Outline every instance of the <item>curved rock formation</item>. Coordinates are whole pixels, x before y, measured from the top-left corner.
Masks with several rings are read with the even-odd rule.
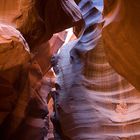
[[[140,16],[139,12],[140,6],[140,1],[138,0],[133,1],[131,0],[115,0],[111,1],[109,0],[105,0],[104,19],[105,23],[104,27],[103,32],[104,45],[108,59],[110,63],[116,71],[125,77],[130,82],[139,90],[140,90],[140,60],[139,62],[140,56],[140,36],[139,38],[140,30],[139,26],[140,22]]]
[[[73,140],[123,140],[125,139],[130,140],[134,139],[140,140],[140,129],[139,125],[140,121],[139,113],[140,103],[140,96],[139,92],[113,69],[108,62],[105,52],[101,34],[102,24],[102,10],[103,0],[81,0],[79,4],[80,9],[82,13],[85,24],[82,35],[78,39],[71,42],[64,46],[60,49],[60,53],[56,57],[56,62],[54,69],[56,70],[57,78],[57,83],[59,84],[59,88],[56,90],[59,94],[57,105],[57,108],[61,126],[62,132],[68,139]]]
[[[22,82],[22,78],[27,74],[23,73],[23,68],[26,63],[30,60],[30,53],[29,48],[26,42],[23,38],[21,34],[14,28],[13,27],[1,24],[0,25],[0,92],[0,138],[3,139],[1,135],[5,135],[5,128],[7,127],[7,123],[10,122],[10,118],[15,114],[11,112],[15,111],[14,110],[16,105],[17,105],[17,101],[19,97],[19,93],[21,93],[25,83],[23,83],[27,80],[23,81]],[[6,136],[9,136],[9,132],[7,130]],[[11,127],[11,123],[9,123],[8,126]],[[8,119],[9,117],[9,121]]]
[[[50,68],[50,61],[51,55],[57,51],[59,47],[63,44],[66,32],[59,33],[54,35],[51,40],[44,44],[40,45],[40,49],[38,53],[34,53],[35,55],[31,60],[31,55],[27,44],[20,33],[14,28],[10,26],[6,25],[0,24],[0,54],[1,52],[0,59],[0,91],[1,89],[0,98],[0,139],[5,140],[16,140],[21,139],[25,140],[33,138],[38,140],[39,139],[44,139],[48,132],[48,122],[47,118],[48,112],[47,105],[47,101],[48,94],[52,88],[50,74],[47,72]],[[44,74],[47,78],[43,77]]]
[[[35,47],[33,46],[39,44],[42,42],[50,39],[54,33],[60,32],[69,27],[71,27],[75,25],[80,22],[82,17],[80,11],[78,7],[75,3],[74,0],[46,0],[21,0],[20,8],[21,14],[16,18],[18,31],[19,29],[23,35],[31,48]]]
[[[108,58],[113,67],[121,74],[123,75],[139,89],[139,52],[139,24],[138,20],[139,14],[139,1],[123,0],[105,1],[104,20],[102,19],[103,0],[76,0],[79,5],[79,9],[73,0],[21,0],[23,3],[21,10],[21,15],[16,19],[20,19],[18,23],[19,29],[27,40],[31,47],[34,55],[30,64],[27,45],[21,35],[16,30],[11,27],[0,25],[0,75],[0,86],[1,92],[0,97],[0,137],[5,136],[2,138],[9,139],[19,140],[42,139],[47,134],[44,121],[48,113],[46,100],[44,101],[50,90],[49,81],[43,79],[42,87],[40,81],[45,73],[50,69],[50,57],[61,46],[57,46],[51,53],[52,47],[50,42],[42,44],[43,40],[47,41],[54,33],[69,27],[73,26],[81,20],[81,12],[85,22],[79,38],[62,47],[59,54],[55,58],[55,64],[54,69],[57,75],[57,91],[59,95],[55,100],[56,101],[55,108],[57,112],[57,122],[60,126],[59,127],[62,139],[69,140],[77,140],[81,139],[85,140],[129,140],[140,140],[140,129],[139,125],[140,121],[139,115],[140,101],[139,92],[113,69],[108,62]],[[62,45],[63,41],[59,36],[56,40]],[[105,22],[102,36],[102,30],[103,20]],[[46,93],[43,91],[47,86]],[[47,61],[43,60],[44,56]],[[131,37],[133,34],[133,40]],[[45,55],[49,52],[49,55]]]
[[[0,113],[3,113],[3,107],[7,112],[7,113],[3,118],[3,114],[1,116],[2,118],[0,128],[1,132],[0,135],[0,139],[10,140],[15,139],[19,140],[38,139],[44,139],[44,137],[47,133],[45,127],[45,118],[48,113],[47,107],[47,103],[44,101],[47,95],[45,97],[41,95],[42,92],[38,89],[42,89],[41,80],[45,74],[50,68],[50,58],[53,53],[57,51],[60,46],[63,42],[63,36],[65,39],[65,35],[60,35],[54,36],[55,39],[48,42],[54,33],[61,31],[70,26],[72,26],[80,20],[81,20],[81,15],[79,10],[77,6],[73,0],[58,0],[53,1],[51,0],[47,1],[33,0],[21,0],[21,13],[19,17],[17,17],[18,21],[18,28],[22,33],[29,45],[32,53],[31,58],[23,64],[21,59],[24,58],[23,55],[26,56],[23,47],[20,43],[25,43],[24,45],[27,46],[23,38],[21,39],[19,33],[17,37],[16,34],[17,31],[13,28],[14,33],[12,35],[9,28],[11,27],[5,26],[5,31],[1,32],[1,49],[2,53],[0,62],[1,68],[4,72],[0,72],[1,75],[5,78],[14,80],[8,86],[7,85],[7,81],[1,80],[2,86],[5,86],[10,87],[9,91],[7,87],[1,96],[4,94],[4,98],[2,98],[2,103],[0,106]],[[12,72],[11,67],[19,66],[17,65],[21,65],[20,70],[14,69],[14,75]],[[7,109],[3,102],[5,99],[8,103]],[[14,88],[14,94],[15,96],[12,95],[11,88]],[[11,72],[8,76],[6,72],[7,69]],[[10,105],[14,102],[14,106],[9,109]],[[5,96],[9,96],[8,100]],[[44,59],[47,61],[41,61]],[[57,41],[58,44],[54,43]],[[8,53],[9,57],[6,56]],[[13,97],[17,99],[12,99]],[[9,17],[8,20],[9,23]]]

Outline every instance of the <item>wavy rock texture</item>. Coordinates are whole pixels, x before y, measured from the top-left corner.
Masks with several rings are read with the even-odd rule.
[[[81,37],[77,40],[71,42],[61,48],[60,52],[56,58],[58,62],[55,66],[55,69],[57,73],[57,82],[60,86],[58,89],[59,94],[58,103],[58,107],[59,117],[63,133],[71,140],[136,140],[140,140],[140,129],[139,125],[140,121],[139,113],[140,103],[140,96],[139,92],[113,69],[108,62],[104,49],[104,45],[102,39],[101,32],[102,10],[103,0],[81,0],[79,6],[83,16],[85,22],[85,26],[82,33]]]
[[[29,55],[29,54],[25,40],[21,37],[20,33],[13,28],[9,26],[5,25],[0,26],[0,53],[1,51],[0,69],[4,73],[0,72],[0,80],[1,84],[0,87],[1,91],[0,98],[1,96],[0,111],[0,139],[7,140],[28,140],[32,139],[43,140],[47,133],[46,124],[49,122],[45,122],[48,112],[46,98],[50,89],[46,89],[50,86],[50,81],[44,80],[44,84],[40,81],[48,70],[49,70],[51,65],[50,60],[52,54],[56,52],[59,47],[64,43],[65,33],[58,34],[53,36],[54,33],[63,30],[81,20],[81,14],[77,6],[73,0],[51,0],[47,1],[33,0],[21,0],[22,3],[21,8],[21,16],[20,14],[21,19],[27,19],[26,24],[21,20],[25,28],[24,27],[25,31],[28,28],[33,29],[37,23],[38,26],[34,33],[33,31],[28,32],[28,37],[35,37],[35,32],[39,32],[39,30],[43,25],[38,24],[38,22],[41,18],[41,22],[44,24],[42,39],[44,35],[49,36],[46,41],[42,43],[36,41],[34,45],[29,47],[32,48],[31,53],[33,53],[31,62],[25,58]],[[14,17],[17,9],[15,7],[19,5],[6,0],[6,4],[3,0],[1,7],[3,12],[2,14],[3,18],[2,21],[9,24]],[[12,82],[10,83],[4,81],[3,76],[7,80],[12,79]],[[26,38],[29,45],[31,40]],[[48,41],[51,36],[53,40]],[[7,70],[11,71],[7,75]],[[34,24],[31,25],[32,19]],[[14,68],[14,75],[13,73],[12,68]],[[11,15],[7,16],[11,11]],[[22,31],[22,33],[25,38],[25,35]],[[45,95],[43,90],[46,90]],[[37,21],[35,18],[37,15]],[[12,6],[12,10],[10,10]],[[28,54],[26,57],[26,53]],[[2,89],[4,86],[4,90]]]
[[[110,63],[114,68],[115,70],[125,77],[130,82],[139,90],[140,90],[140,60],[139,62],[140,56],[140,30],[139,26],[140,22],[140,16],[139,12],[140,6],[140,2],[139,0],[135,0],[135,2],[131,0],[113,0],[115,1],[106,0],[105,2],[104,17],[105,25],[103,31],[104,46],[106,51],[107,56]]]

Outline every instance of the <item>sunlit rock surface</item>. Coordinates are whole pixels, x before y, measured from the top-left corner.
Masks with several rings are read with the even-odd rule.
[[[28,45],[25,41],[20,33],[14,28],[13,27],[2,24],[0,24],[0,55],[0,71],[2,71],[15,67],[19,65],[21,65],[28,61],[30,56],[29,53],[29,49]]]
[[[8,89],[11,83],[11,90],[13,90],[12,87],[12,83],[13,85],[15,81],[18,76],[18,72],[20,71],[20,67],[29,61],[30,57],[30,53],[29,48],[27,44],[20,33],[16,30],[13,27],[1,24],[0,25],[0,70],[1,86],[1,90],[2,94],[0,94],[1,98],[1,102],[4,106],[2,99],[3,100],[2,96],[6,96],[6,93],[9,94],[10,94],[10,91]],[[7,93],[6,91],[6,86],[7,87]],[[3,115],[0,115],[0,119],[2,116]],[[5,104],[6,106],[6,101]],[[5,95],[4,94],[5,92]],[[12,97],[12,94],[11,95]]]
[[[9,125],[8,129],[12,126],[10,120],[10,115],[15,107],[19,96],[20,95],[16,93],[21,93],[21,87],[20,87],[22,84],[22,88],[24,87],[22,82],[23,82],[21,77],[26,75],[22,74],[23,67],[30,59],[30,52],[29,47],[21,34],[14,28],[10,26],[2,24],[0,24],[0,138],[3,139],[2,136],[5,133],[4,130],[7,125],[6,125],[9,121]],[[6,135],[9,136],[9,131],[7,131]]]

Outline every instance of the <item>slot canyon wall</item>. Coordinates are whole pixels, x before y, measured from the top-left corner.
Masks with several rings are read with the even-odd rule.
[[[62,132],[65,136],[64,139],[77,140],[81,139],[84,140],[133,140],[138,140],[140,137],[140,128],[139,124],[140,120],[139,116],[140,98],[140,93],[127,80],[117,73],[116,68],[121,74],[125,74],[121,70],[121,66],[126,69],[125,73],[129,80],[133,83],[133,79],[139,90],[138,74],[140,69],[138,65],[139,61],[139,53],[134,55],[133,52],[137,53],[135,48],[139,49],[139,43],[135,44],[139,39],[138,37],[124,41],[123,39],[127,39],[126,28],[129,33],[139,31],[135,29],[130,29],[132,25],[129,24],[130,20],[133,23],[132,19],[125,22],[123,21],[128,17],[124,16],[120,19],[115,18],[110,21],[114,12],[110,10],[108,17],[105,15],[108,11],[104,11],[105,20],[102,15],[103,11],[103,0],[81,0],[78,5],[81,11],[85,24],[83,28],[81,36],[76,40],[72,41],[61,48],[56,58],[57,63],[54,69],[58,69],[56,72],[57,76],[56,77],[57,83],[59,87],[57,91],[59,95],[57,101],[57,106],[58,118],[60,121]],[[128,11],[128,7],[133,9],[132,3],[127,1],[120,1],[118,0],[109,4],[109,6],[120,6],[119,8],[123,10],[127,13]],[[135,69],[133,69],[130,74],[127,64]],[[122,12],[120,10],[117,14],[121,16]],[[134,17],[130,15],[135,11],[131,11],[131,14],[129,14],[130,18]],[[104,27],[102,35],[102,24]],[[118,48],[122,46],[123,50]],[[108,8],[104,10],[109,10],[111,7]],[[133,26],[132,28],[136,27],[139,28],[138,26]],[[135,68],[131,65],[135,64]],[[130,77],[135,78],[130,80]],[[139,23],[137,20],[135,24]],[[131,41],[134,39],[136,42]],[[129,61],[130,58],[133,61]],[[135,13],[137,16],[138,12]],[[128,58],[129,54],[131,57]],[[123,24],[125,24],[125,29]]]
[[[139,51],[140,47],[140,41],[139,36],[140,30],[139,26],[140,20],[140,16],[139,12],[140,6],[140,2],[137,0],[134,2],[130,0],[129,1],[125,0],[114,0],[113,2],[106,0],[105,1],[105,5],[104,14],[105,18],[104,20],[105,22],[103,32],[104,44],[107,56],[110,63],[114,68],[130,82],[139,90],[140,88],[140,75],[139,70],[140,72],[140,60],[139,62],[140,55]]]
[[[139,110],[140,106],[140,79],[140,60],[139,46],[140,42],[139,35],[140,31],[139,24],[139,12],[140,4],[139,0],[131,1],[133,0],[81,0],[53,0],[43,1],[35,0],[35,7],[25,7],[32,1],[2,0],[0,2],[0,93],[0,139],[5,140],[31,140],[29,139],[40,140],[47,139],[48,129],[48,101],[52,95],[53,103],[53,111],[52,121],[54,125],[54,138],[49,139],[64,140],[140,140],[140,114]],[[69,43],[65,43],[68,32],[64,30],[70,27],[74,27],[74,33],[78,38],[71,37]],[[55,74],[51,70],[52,66]],[[21,33],[17,32],[16,27]],[[21,1],[23,5],[19,5]],[[15,19],[18,14],[19,17]],[[7,25],[12,25],[13,27]]]
[[[1,109],[0,114],[0,139],[7,140],[18,140],[43,139],[47,136],[48,130],[48,111],[47,102],[48,94],[53,86],[53,75],[50,71],[51,67],[51,58],[53,54],[55,54],[64,42],[67,33],[63,30],[74,25],[81,20],[81,15],[79,9],[73,1],[68,1],[66,2],[62,0],[60,2],[54,1],[27,1],[21,0],[20,7],[16,1],[1,1],[1,9],[0,38],[1,56],[0,65],[1,63],[0,72],[0,90],[1,88],[0,101],[1,99],[0,106]],[[42,26],[45,32],[41,33],[40,38],[34,42],[34,38]],[[32,29],[37,25],[36,31],[32,35]],[[54,17],[54,13],[56,17],[57,15],[56,21],[52,21],[52,17]],[[21,31],[21,35],[14,27],[18,28]],[[13,19],[18,22],[17,27],[13,20]],[[25,32],[27,28],[31,31]],[[53,34],[57,32],[61,32],[54,35]],[[40,21],[41,17],[44,22]],[[33,40],[34,43],[29,43]],[[40,13],[41,11],[46,13]],[[45,37],[45,40],[41,39]],[[44,25],[40,23],[45,23]],[[14,17],[18,15],[18,17]]]

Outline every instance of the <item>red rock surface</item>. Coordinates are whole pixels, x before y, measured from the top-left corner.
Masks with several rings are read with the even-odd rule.
[[[13,18],[14,20],[15,16],[17,16],[19,12],[19,0],[1,0],[0,3],[0,22],[6,23],[14,25],[13,22]]]

